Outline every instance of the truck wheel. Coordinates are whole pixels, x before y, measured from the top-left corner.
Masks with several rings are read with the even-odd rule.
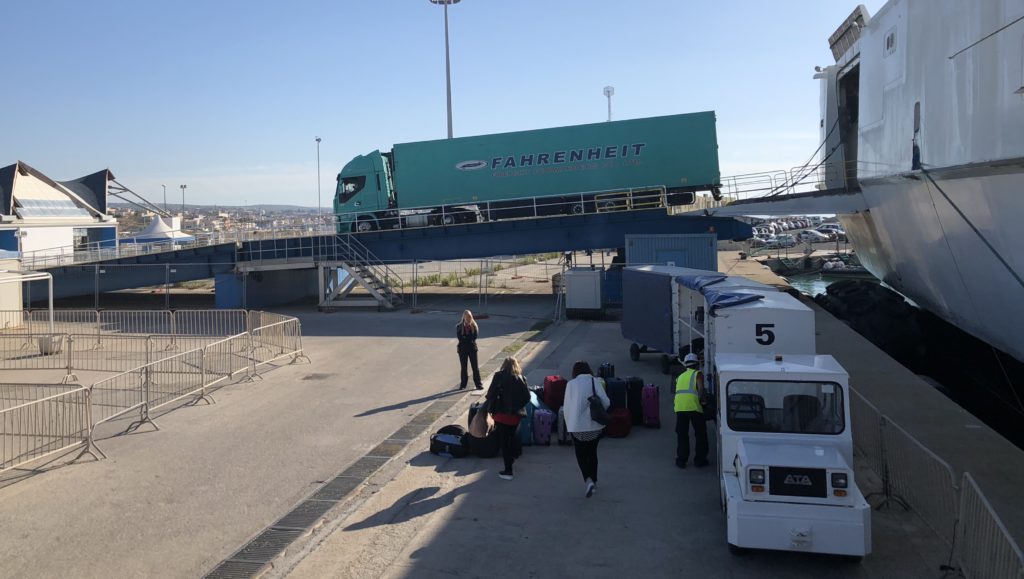
[[[629,355],[631,360],[635,362],[639,360],[640,356],[640,346],[635,343],[631,343],[629,350]]]
[[[670,374],[672,361],[670,357],[666,354],[663,354],[661,358],[661,365],[662,373],[667,375]]]
[[[584,213],[585,211],[584,207],[582,203],[576,203],[572,205],[570,210],[573,215],[579,215]]]
[[[455,216],[449,213],[444,215],[442,219],[442,224],[446,226],[455,224]]]
[[[367,232],[372,231],[376,229],[374,222],[368,219],[362,219],[353,224],[354,231],[359,232]]]

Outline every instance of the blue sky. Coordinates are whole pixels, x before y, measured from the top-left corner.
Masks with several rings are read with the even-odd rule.
[[[0,166],[22,160],[58,180],[69,179],[109,167],[123,184],[160,203],[165,183],[170,202],[180,202],[180,184],[187,183],[187,202],[208,204],[279,203],[317,205],[316,136],[321,136],[321,181],[325,206],[329,205],[337,171],[352,156],[399,143],[446,136],[443,9],[424,0],[296,0],[288,2],[192,1],[171,2],[38,0],[5,5],[0,50],[8,63],[0,103],[6,113],[0,136]],[[851,11],[857,1],[649,0],[465,0],[449,9],[455,135],[460,136],[602,121],[607,115],[603,86],[614,85],[613,114],[616,120],[715,109],[723,176],[801,165],[818,145],[819,90],[812,67],[833,63],[826,39]],[[861,0],[872,14],[884,3]]]

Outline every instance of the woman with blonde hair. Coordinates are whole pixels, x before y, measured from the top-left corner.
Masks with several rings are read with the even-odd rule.
[[[499,477],[505,480],[512,480],[515,446],[516,430],[522,417],[521,412],[530,401],[528,386],[519,363],[514,357],[507,357],[498,372],[494,375],[486,396],[487,408],[493,417],[504,462],[504,470],[499,473]]]
[[[460,383],[460,389],[465,389],[468,381],[467,362],[471,363],[474,381],[477,390],[483,389],[478,363],[478,350],[476,342],[478,334],[478,325],[470,310],[465,310],[456,328],[456,336],[458,340],[457,350],[461,366]]]

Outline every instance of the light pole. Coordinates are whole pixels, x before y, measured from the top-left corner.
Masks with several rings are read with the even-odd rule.
[[[180,185],[180,186],[182,193],[182,216],[184,219],[185,211],[185,191],[187,187],[188,186],[184,184]]]
[[[608,119],[609,123],[612,119],[611,104],[611,98],[614,94],[614,86],[606,86],[603,90],[604,95],[607,97],[608,105]]]
[[[461,0],[429,0],[434,4],[440,4],[444,6],[445,34],[446,79],[447,95],[447,117],[448,139],[453,138],[452,121],[451,77],[450,72],[449,35],[448,28],[448,5],[452,4],[456,4]]]
[[[167,209],[166,188],[166,185],[160,185],[163,189],[163,207],[166,213]]]
[[[320,165],[320,147],[321,139],[318,135],[316,138],[315,136],[317,159],[317,183],[318,205],[318,210],[317,214],[318,218],[317,222],[319,231],[321,215],[322,212],[321,207],[321,188]]]

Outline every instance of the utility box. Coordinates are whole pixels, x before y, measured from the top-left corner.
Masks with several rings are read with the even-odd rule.
[[[603,314],[602,293],[603,270],[595,268],[580,268],[568,269],[564,274],[566,317],[599,317]]]

